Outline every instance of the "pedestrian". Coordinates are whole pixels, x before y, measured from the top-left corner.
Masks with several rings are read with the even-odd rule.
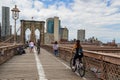
[[[58,42],[56,40],[53,45],[53,49],[55,57],[56,56],[58,56]]]
[[[34,42],[30,41],[29,43],[30,53],[34,52],[33,51],[34,46]]]

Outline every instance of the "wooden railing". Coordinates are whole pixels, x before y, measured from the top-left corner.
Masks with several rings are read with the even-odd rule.
[[[11,58],[16,54],[16,50],[18,50],[16,48],[20,46],[22,46],[22,44],[12,44],[10,45],[0,46],[0,64],[4,63],[5,62]]]
[[[86,66],[86,70],[89,70],[94,71],[98,78],[101,78],[103,80],[120,80],[120,55],[116,55],[105,53],[92,51],[84,50],[84,59]],[[62,46],[60,47],[59,48],[59,54],[61,58],[67,61],[71,61],[70,60],[73,54],[71,52],[71,48],[63,46]],[[53,50],[51,45],[43,45],[42,47],[50,52],[54,53],[53,52]]]

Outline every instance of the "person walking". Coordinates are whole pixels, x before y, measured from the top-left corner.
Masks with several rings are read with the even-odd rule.
[[[56,56],[58,56],[58,42],[56,40],[53,45],[53,49],[55,57]]]
[[[34,42],[30,41],[29,43],[30,53],[34,52],[33,51],[34,46]]]

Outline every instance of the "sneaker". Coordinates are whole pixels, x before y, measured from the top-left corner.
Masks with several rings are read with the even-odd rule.
[[[75,66],[72,66],[72,69],[75,69]]]
[[[80,63],[80,67],[84,66],[82,65],[84,64]]]

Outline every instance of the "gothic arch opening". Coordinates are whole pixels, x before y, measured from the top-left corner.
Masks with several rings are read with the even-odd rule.
[[[40,39],[40,32],[37,28],[35,31],[36,42],[38,39]]]
[[[30,41],[31,30],[28,28],[25,30],[25,41]]]

